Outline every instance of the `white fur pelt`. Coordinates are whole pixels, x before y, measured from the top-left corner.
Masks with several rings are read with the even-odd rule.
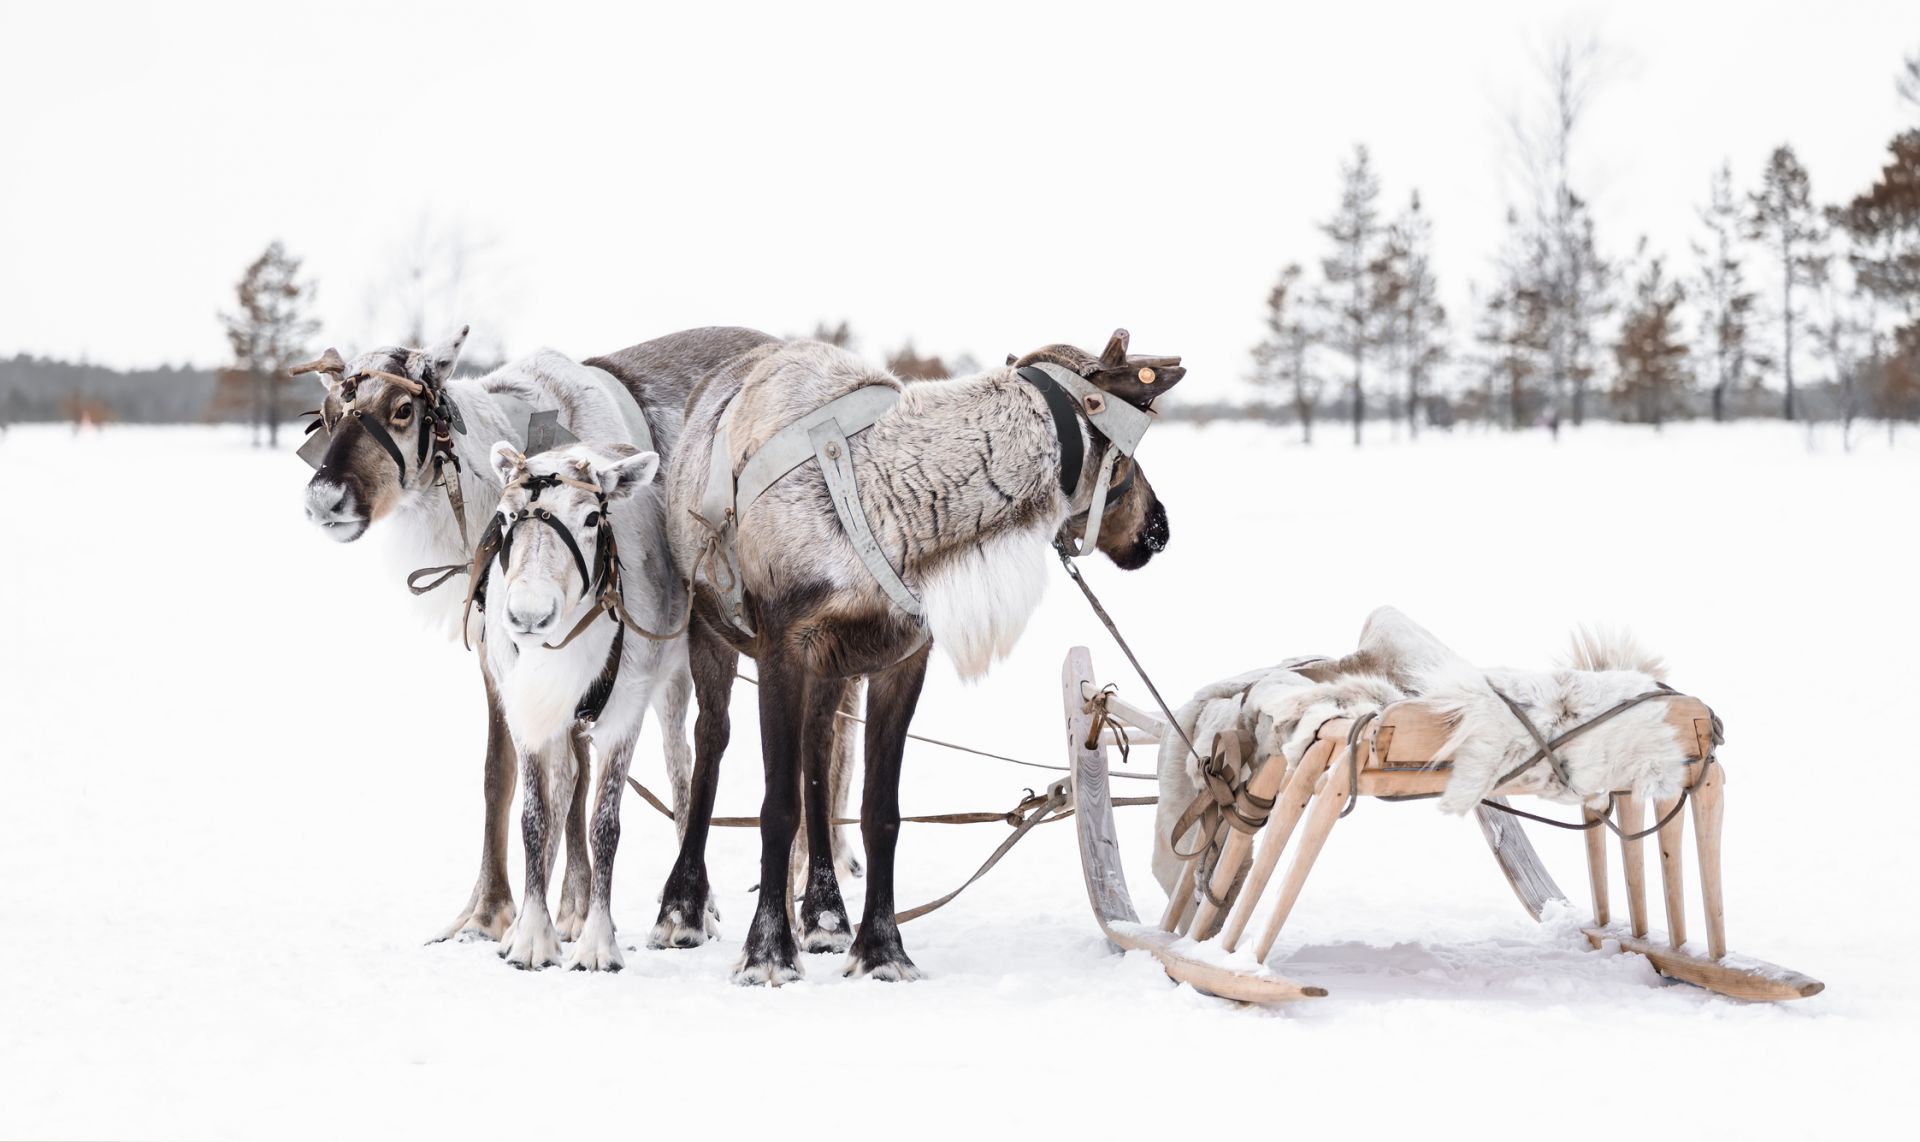
[[[1174,714],[1203,754],[1223,732],[1239,738],[1245,780],[1256,760],[1280,754],[1292,768],[1328,721],[1382,710],[1394,702],[1416,697],[1432,700],[1455,727],[1441,754],[1450,759],[1451,773],[1439,807],[1463,814],[1491,792],[1501,777],[1535,752],[1537,746],[1494,689],[1511,696],[1548,740],[1625,700],[1653,689],[1664,679],[1664,666],[1624,632],[1577,630],[1565,666],[1552,671],[1478,670],[1401,612],[1384,606],[1369,615],[1355,652],[1339,659],[1308,655],[1205,686]],[[1650,800],[1676,796],[1684,780],[1688,749],[1666,722],[1666,702],[1643,702],[1579,736],[1556,752],[1567,765],[1568,781],[1562,785],[1544,760],[1533,765],[1511,788],[1563,802],[1604,804],[1608,791],[1627,788]],[[1153,870],[1163,887],[1171,891],[1182,866],[1169,830],[1204,785],[1198,763],[1163,727],[1159,769],[1160,797]],[[1192,851],[1193,836],[1177,839],[1181,850]]]
[[[1009,654],[1045,593],[1050,534],[1042,528],[1020,528],[994,535],[973,549],[962,551],[927,576],[922,589],[923,613],[936,645],[944,648],[962,679],[972,681],[984,675],[993,663]]]

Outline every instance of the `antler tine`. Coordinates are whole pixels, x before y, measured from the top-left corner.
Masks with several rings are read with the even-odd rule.
[[[289,375],[299,375],[312,372],[329,373],[337,377],[345,373],[346,365],[335,349],[328,347],[318,359],[288,368]]]
[[[417,396],[424,393],[425,387],[419,382],[411,378],[398,374],[381,371],[371,371],[365,374],[366,377],[376,377],[398,385],[412,394]]]
[[[1108,367],[1117,367],[1127,363],[1127,352],[1130,336],[1125,328],[1115,330],[1101,357],[1101,365]]]

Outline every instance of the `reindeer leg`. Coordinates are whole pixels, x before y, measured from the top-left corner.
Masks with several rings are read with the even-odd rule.
[[[604,770],[599,786],[592,823],[592,881],[590,901],[580,933],[567,966],[572,970],[621,971],[624,964],[610,912],[612,872],[621,831],[620,812],[627,776],[645,714],[634,725],[628,738],[605,752]]]
[[[718,934],[719,915],[712,903],[704,856],[717,789],[720,763],[730,738],[730,697],[740,655],[701,620],[696,618],[689,632],[689,656],[698,711],[695,723],[695,752],[686,819],[678,857],[662,892],[659,915],[647,943],[652,948],[692,948]]]
[[[846,818],[849,793],[856,764],[854,744],[859,737],[860,723],[851,720],[861,716],[864,678],[848,679],[839,711],[849,717],[835,717],[834,748],[830,780],[832,816],[837,819]],[[831,846],[834,866],[839,875],[849,878],[857,878],[863,875],[863,866],[845,828],[836,824],[831,830]]]
[[[686,722],[692,696],[693,678],[689,668],[682,662],[668,674],[656,688],[651,705],[659,719],[666,769],[672,792],[672,804],[677,837],[684,839],[687,826],[693,756],[686,737]]]
[[[869,678],[870,695],[864,755],[865,773],[861,827],[867,855],[866,894],[863,919],[842,974],[892,981],[917,980],[923,975],[906,954],[895,919],[894,880],[895,853],[900,825],[899,782],[906,735],[921,692],[931,644],[902,663]]]
[[[817,720],[809,706],[809,692],[828,688],[811,679],[799,656],[775,634],[762,634],[772,644],[759,655],[759,699],[765,790],[760,816],[761,854],[758,899],[740,960],[736,963],[732,978],[736,984],[778,986],[802,977],[790,914],[789,867],[800,798],[801,763],[809,724]],[[825,813],[822,799],[815,812]]]
[[[569,802],[565,831],[566,859],[560,906],[556,923],[562,941],[576,941],[585,922],[590,902],[591,874],[587,836],[587,805],[592,773],[592,747],[590,735],[577,725],[572,732],[569,747],[572,753],[575,777],[572,788],[568,790]]]
[[[496,940],[502,939],[514,919],[514,905],[508,881],[506,853],[511,804],[516,782],[517,754],[491,679],[482,667],[488,713],[488,725],[484,780],[485,815],[481,864],[477,880],[461,913],[429,942],[440,942],[454,937]]]
[[[522,822],[525,857],[525,881],[523,906],[499,954],[516,968],[537,970],[560,962],[559,937],[549,914],[546,893],[571,797],[573,753],[564,740],[522,758],[528,777],[524,788]]]
[[[806,952],[845,952],[852,942],[852,930],[839,886],[837,864],[833,854],[838,831],[831,823],[831,811],[837,799],[831,787],[838,766],[841,742],[851,735],[840,728],[837,712],[845,707],[846,695],[855,688],[855,681],[812,677],[808,683],[801,737],[806,846],[805,893],[800,912],[800,943]]]
[[[863,869],[846,840],[843,828],[829,822],[845,817],[849,784],[854,765],[853,749],[858,723],[837,716],[833,719],[831,755],[825,796],[829,817],[828,833],[833,864],[837,877],[857,878]],[[790,883],[804,887],[810,879],[810,852],[812,845],[811,813],[807,814],[808,826],[797,835],[790,865]],[[860,678],[844,680],[838,711],[858,717],[860,710]],[[803,775],[803,809],[815,795],[813,783]]]

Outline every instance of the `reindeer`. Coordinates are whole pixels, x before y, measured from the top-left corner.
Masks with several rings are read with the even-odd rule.
[[[1118,400],[1140,428],[1153,400],[1185,375],[1176,358],[1129,357],[1126,331],[1117,331],[1100,356],[1054,344],[972,377],[909,385],[837,348],[815,342],[760,347],[710,376],[689,396],[685,431],[668,473],[668,528],[679,573],[695,582],[689,652],[703,722],[715,710],[715,723],[698,733],[688,823],[650,944],[698,945],[709,891],[703,857],[730,692],[739,654],[757,659],[765,773],[760,892],[734,982],[776,985],[802,976],[797,950],[849,952],[843,974],[899,981],[919,978],[895,925],[893,882],[901,754],[933,644],[944,647],[963,677],[978,677],[1012,648],[1042,594],[1050,546],[1100,518],[1093,501],[1106,498],[1096,546],[1122,569],[1143,567],[1168,542],[1168,518],[1144,473],[1090,418],[1121,420]],[[896,405],[844,444],[866,522],[888,564],[921,603],[924,623],[907,614],[862,562],[834,510],[819,461],[802,462],[741,510],[732,542],[742,589],[737,611],[716,575],[723,534],[699,514],[714,470],[732,483],[764,442],[821,406],[867,385],[901,390]],[[862,830],[867,860],[864,919],[854,935],[827,852],[826,784],[834,721],[851,677],[869,678]],[[796,940],[786,877],[803,780],[809,860]],[[714,464],[713,451],[723,426],[729,454]]]
[[[326,387],[320,421],[332,435],[306,491],[308,518],[338,542],[354,542],[377,520],[406,540],[392,546],[404,571],[425,565],[465,564],[500,495],[486,448],[492,441],[518,439],[528,410],[563,409],[589,404],[612,416],[582,384],[579,368],[558,353],[542,352],[477,379],[452,379],[468,329],[427,349],[388,347],[371,350],[347,362],[331,349],[319,360],[296,371],[315,373]],[[686,398],[700,379],[743,353],[780,342],[769,335],[745,328],[710,327],[676,333],[582,362],[616,376],[638,402],[660,457],[669,458],[679,437]],[[431,939],[504,937],[515,917],[506,859],[509,814],[517,778],[516,753],[484,655],[479,657],[488,713],[482,853],[476,883],[457,917]],[[573,760],[578,777],[571,796],[558,931],[570,941],[579,934],[588,918],[590,883],[585,826],[590,760],[582,751]],[[657,697],[678,826],[684,831],[688,790],[685,755],[686,687],[668,684]],[[445,395],[467,430],[448,433],[454,471],[439,478],[453,481],[461,507],[435,489],[432,471],[420,458],[434,453],[434,434],[420,400],[428,388]],[[419,595],[419,603],[448,637],[473,635],[463,618],[459,592],[445,590]],[[576,424],[575,435],[618,439],[625,425],[606,420],[599,428]],[[852,863],[836,830],[833,848],[843,869]]]
[[[332,349],[303,371],[315,372],[327,387],[320,418],[333,435],[306,490],[307,517],[338,542],[355,542],[378,520],[404,540],[391,546],[407,571],[425,565],[465,564],[500,495],[487,450],[494,441],[519,438],[527,409],[559,409],[577,436],[613,440],[625,437],[626,425],[576,364],[556,352],[541,352],[477,379],[452,378],[468,329],[428,349],[378,348],[345,362]],[[685,397],[696,380],[721,362],[772,337],[751,330],[718,328],[683,332],[585,362],[614,374],[635,396],[658,448],[667,455],[679,434]],[[517,756],[484,656],[481,671],[488,709],[483,844],[479,877],[458,916],[432,939],[504,936],[515,916],[506,870],[507,823],[516,781]],[[582,753],[572,760],[582,776],[570,794],[572,807],[559,930],[569,940],[579,935],[587,916],[591,888],[584,823],[589,759]],[[678,805],[686,802],[686,686],[661,687],[657,705]],[[444,395],[466,430],[448,433],[448,453],[457,466],[438,465],[443,480],[452,481],[462,510],[434,484],[434,429],[422,398],[430,391]],[[464,631],[460,592],[444,589],[418,597],[429,617],[451,637]],[[570,414],[589,409],[586,423]]]
[[[576,444],[526,457],[505,440],[492,449],[492,467],[504,487],[497,514],[475,554],[473,598],[497,565],[484,620],[484,652],[507,726],[527,775],[522,819],[526,869],[523,908],[499,954],[516,968],[539,969],[559,961],[559,939],[544,902],[558,836],[567,823],[571,790],[581,787],[574,761],[582,741],[590,741],[604,764],[591,826],[593,872],[589,907],[568,966],[576,970],[621,970],[623,962],[610,913],[612,869],[620,833],[619,803],[646,710],[664,688],[685,688],[688,671],[684,625],[688,598],[666,545],[663,501],[651,486],[660,457],[628,446]]]

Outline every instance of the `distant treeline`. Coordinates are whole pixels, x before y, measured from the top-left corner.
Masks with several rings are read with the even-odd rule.
[[[96,365],[18,355],[10,359],[0,359],[0,422],[111,421],[138,423],[193,423],[214,420],[245,420],[244,409],[222,417],[210,415],[219,375],[216,371],[183,367],[120,371]]]

